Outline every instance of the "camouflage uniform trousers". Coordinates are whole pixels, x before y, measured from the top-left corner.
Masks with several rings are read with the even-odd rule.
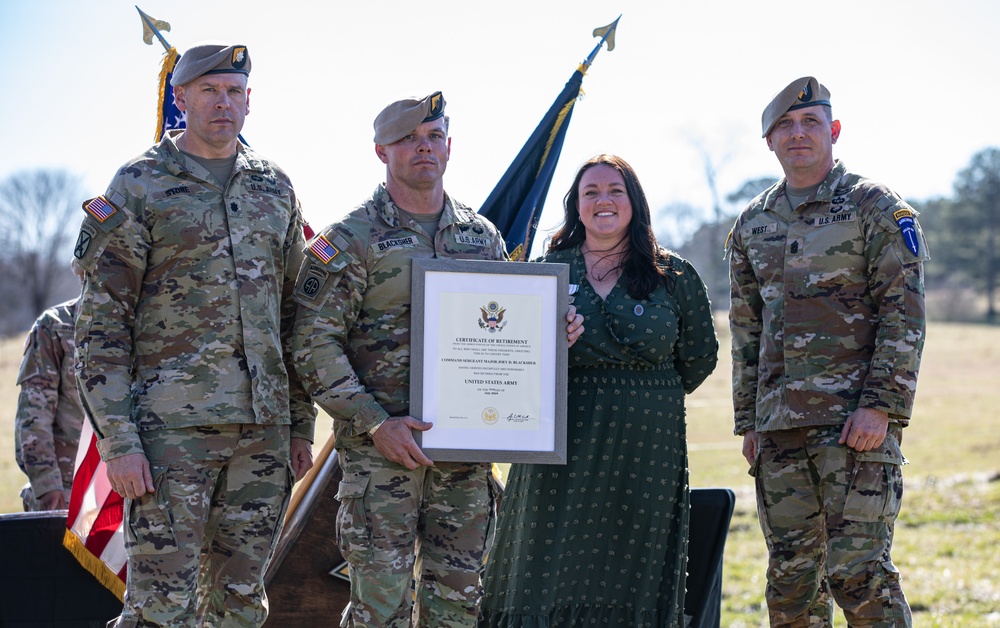
[[[141,431],[142,444],[151,467],[156,492],[134,500],[125,499],[125,546],[129,558],[123,614],[108,627],[186,626],[239,627],[262,626],[267,616],[263,576],[281,528],[292,484],[289,462],[290,435],[288,426],[233,425]]]
[[[338,540],[340,551],[349,564],[352,597],[342,625],[354,626],[450,628],[475,625],[482,594],[481,574],[492,537],[495,516],[489,464],[437,462],[433,467],[421,467],[413,471],[385,459],[372,445],[340,450],[343,478],[339,487]]]
[[[842,425],[762,432],[757,457],[751,473],[755,476],[759,519],[769,552],[766,595],[771,626],[833,626],[833,607],[830,595],[843,610],[849,626],[895,627],[912,626],[911,613],[901,588],[899,574],[890,557],[894,523],[900,509],[903,489],[901,467],[904,462],[900,449],[901,427],[891,422],[885,441],[878,449],[860,453],[838,443]]]

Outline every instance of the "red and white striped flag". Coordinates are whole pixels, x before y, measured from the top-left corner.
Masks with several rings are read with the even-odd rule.
[[[107,477],[105,465],[101,459],[96,446],[96,438],[89,420],[84,420],[75,466],[75,471],[63,544],[87,570],[120,599],[124,598],[127,563],[123,534],[123,498],[112,490]]]

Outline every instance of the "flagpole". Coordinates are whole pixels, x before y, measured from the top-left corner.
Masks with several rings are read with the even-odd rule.
[[[582,64],[585,69],[589,67],[604,44],[607,42],[609,52],[613,50],[615,45],[614,40],[614,35],[617,24],[623,15],[621,13],[617,19],[607,26],[598,28],[594,30],[594,36],[601,36],[601,39]]]
[[[528,259],[538,222],[564,141],[568,125],[576,102],[580,95],[582,79],[602,46],[606,45],[609,51],[614,48],[615,31],[621,15],[615,21],[605,26],[594,29],[593,36],[601,39],[588,56],[578,65],[564,88],[492,191],[482,204],[479,213],[485,216],[499,229],[505,240],[510,260],[517,261]]]
[[[134,5],[144,23],[144,32],[147,28],[149,32],[156,36],[166,52],[170,51],[171,47],[155,24],[152,18],[146,14],[136,5]],[[170,31],[168,23],[160,21],[156,23],[164,24],[166,29]],[[152,45],[151,39],[147,41],[144,36],[144,40],[148,44]]]

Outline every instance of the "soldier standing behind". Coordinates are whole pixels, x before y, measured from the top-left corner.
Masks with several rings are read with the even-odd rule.
[[[75,461],[83,419],[83,412],[77,387],[74,364],[74,324],[79,297],[46,309],[35,322],[28,336],[17,382],[20,387],[15,422],[15,456],[17,464],[30,480],[21,491],[25,511],[48,511],[68,508],[73,479]],[[72,263],[73,273],[82,278],[82,270],[74,257]]]
[[[831,626],[833,609],[824,594],[824,578],[851,626],[911,626],[911,614],[890,555],[894,523],[902,501],[900,431],[910,422],[925,331],[922,263],[929,255],[913,209],[889,189],[851,172],[831,155],[842,125],[833,118],[828,90],[813,77],[803,77],[786,86],[763,111],[762,134],[781,165],[786,177],[754,199],[738,218],[730,235],[731,309],[735,433],[744,437],[742,450],[755,476],[759,517],[769,552],[766,595],[772,626]]]
[[[335,419],[335,440],[344,475],[339,487],[338,543],[350,570],[351,602],[344,616],[352,626],[407,627],[412,625],[436,628],[474,625],[481,596],[480,575],[494,513],[489,463],[433,463],[417,446],[411,431],[431,429],[432,425],[410,417],[409,392],[411,261],[416,258],[506,259],[504,240],[493,224],[446,194],[442,183],[451,147],[443,94],[436,92],[423,98],[400,100],[389,105],[375,118],[375,153],[386,166],[386,182],[378,186],[372,196],[341,221],[328,227],[312,240],[294,292],[299,303],[294,343],[296,364],[313,399]],[[570,335],[574,340],[583,327],[571,315]]]
[[[263,574],[279,534],[293,481],[310,468],[315,411],[295,376],[288,350],[295,308],[292,292],[303,246],[301,210],[287,174],[237,140],[249,108],[250,59],[245,46],[207,43],[184,52],[171,80],[179,109],[186,113],[187,129],[170,132],[162,141],[121,168],[104,195],[89,201],[75,252],[87,274],[77,326],[78,386],[95,431],[112,488],[125,497],[125,530],[128,571],[124,609],[117,626],[260,626],[267,616]]]

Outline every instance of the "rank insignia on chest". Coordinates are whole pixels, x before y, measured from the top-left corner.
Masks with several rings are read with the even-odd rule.
[[[102,224],[119,210],[110,203],[103,196],[99,196],[84,203],[83,208],[89,215]]]
[[[913,211],[903,208],[894,212],[893,216],[900,228],[905,243],[908,249],[915,255],[919,255],[919,241],[916,229],[916,224]]]
[[[341,252],[336,248],[322,235],[321,235],[313,241],[309,248],[311,252],[325,264],[337,256]]]

